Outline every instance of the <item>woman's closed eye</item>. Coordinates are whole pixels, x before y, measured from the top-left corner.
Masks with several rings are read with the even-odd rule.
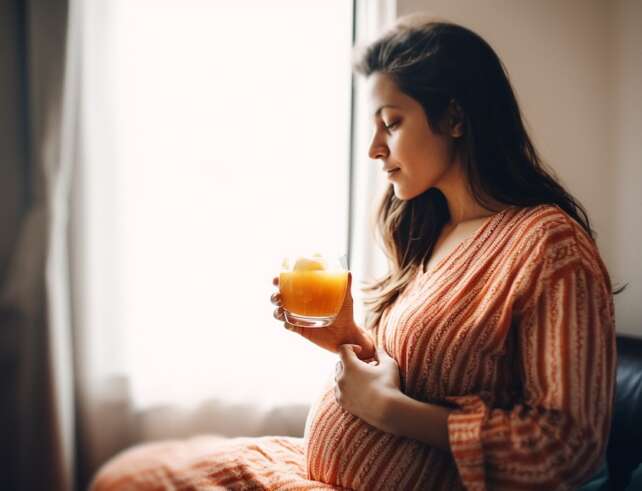
[[[399,121],[395,121],[387,125],[384,122],[383,124],[384,128],[388,131],[389,131],[395,128],[399,125]]]

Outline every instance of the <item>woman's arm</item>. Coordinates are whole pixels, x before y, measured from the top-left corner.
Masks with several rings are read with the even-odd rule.
[[[491,408],[483,397],[475,394],[447,397],[447,401],[459,407],[452,409],[418,401],[389,391],[382,395],[382,413],[380,428],[391,433],[415,439],[437,448],[451,452],[466,488],[572,489],[587,479],[599,464],[607,441],[612,409],[615,368],[615,346],[612,301],[608,283],[575,261],[566,264],[547,279],[522,321],[517,324],[520,366],[515,367],[523,376],[521,399],[510,409]]]
[[[448,419],[451,409],[434,404],[418,401],[407,396],[399,391],[391,391],[383,396],[383,408],[382,418],[378,427],[384,431],[396,435],[414,439],[447,452],[451,452],[448,434]]]

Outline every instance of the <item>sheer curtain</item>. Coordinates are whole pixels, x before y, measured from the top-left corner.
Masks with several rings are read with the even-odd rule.
[[[82,156],[75,183],[73,236],[75,319],[78,330],[79,401],[89,469],[94,467],[115,451],[137,441],[202,432],[249,435],[270,432],[300,433],[308,405],[332,371],[334,357],[286,330],[272,317],[271,282],[285,254],[297,251],[347,252],[350,112],[350,52],[352,41],[352,4],[343,0],[302,2],[295,0],[215,2],[208,0],[89,0],[84,3],[81,124]]]
[[[352,99],[350,66],[354,11],[357,42],[364,42],[394,17],[396,1],[297,0],[222,2],[203,0],[85,0],[82,17],[82,77],[79,162],[73,189],[72,243],[73,311],[76,336],[81,482],[86,482],[95,468],[120,449],[141,441],[203,433],[238,435],[282,434],[301,435],[309,405],[333,371],[335,357],[282,328],[272,317],[271,283],[284,255],[303,250],[347,254],[349,241],[356,299],[362,298],[358,286],[383,268],[383,256],[373,248],[368,219],[383,184],[366,154],[371,127],[359,79]],[[357,304],[357,319],[363,319],[363,309]]]

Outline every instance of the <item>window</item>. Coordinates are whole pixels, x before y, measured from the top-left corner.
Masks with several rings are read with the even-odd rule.
[[[271,278],[277,273],[283,253],[314,249],[347,252],[348,216],[348,166],[350,125],[350,51],[352,35],[352,3],[344,0],[213,1],[209,0],[92,0],[86,5],[83,112],[84,156],[81,223],[88,346],[92,376],[126,375],[136,407],[167,403],[192,405],[207,399],[270,403],[309,402],[323,380],[331,375],[334,356],[287,331],[272,317]]]

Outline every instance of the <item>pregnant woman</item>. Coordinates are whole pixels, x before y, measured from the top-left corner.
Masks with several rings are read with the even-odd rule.
[[[397,490],[573,489],[591,476],[601,464],[610,427],[616,359],[612,287],[583,208],[543,167],[524,126],[515,96],[499,58],[482,38],[461,26],[414,17],[400,19],[395,27],[364,49],[355,62],[356,71],[366,77],[374,130],[369,152],[390,181],[378,211],[378,229],[389,263],[388,275],[369,286],[367,325],[355,325],[350,289],[334,325],[319,330],[285,325],[289,330],[339,355],[335,375],[310,410],[303,439],[284,437],[238,438],[211,443],[198,457],[183,459],[182,467],[135,474],[151,450],[128,451],[105,466],[94,480],[94,490],[123,489],[320,489]],[[283,321],[280,294],[274,293],[275,317]]]

